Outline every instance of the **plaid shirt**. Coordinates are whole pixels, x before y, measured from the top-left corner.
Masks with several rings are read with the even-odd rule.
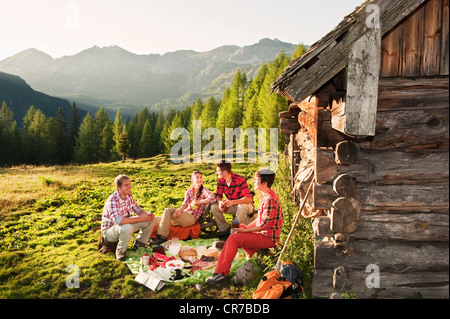
[[[259,232],[264,235],[271,238],[275,244],[279,242],[280,238],[281,229],[283,221],[281,204],[279,199],[275,192],[271,189],[267,194],[265,194],[261,201],[261,206],[258,212],[258,217],[256,221],[256,226],[262,226],[262,230]]]
[[[190,188],[185,192],[185,197],[182,206],[187,206],[189,207],[185,210],[192,214],[196,221],[199,219],[203,211],[205,204],[202,204],[198,205],[197,209],[193,210],[190,206],[190,204],[194,199],[195,201],[195,196],[194,189]],[[200,195],[198,199],[199,200],[203,200],[208,199],[210,204],[216,201],[214,196],[207,188],[203,187],[202,193]]]
[[[232,180],[229,187],[225,179],[222,178],[218,179],[217,187],[215,196],[222,198],[224,193],[228,200],[233,200],[240,199],[244,197],[253,198],[250,192],[247,184],[246,179],[232,172]]]
[[[141,209],[134,199],[132,195],[128,195],[124,200],[118,191],[116,191],[111,195],[110,195],[105,204],[102,215],[101,230],[102,232],[107,229],[111,227],[116,223],[120,223],[121,219],[125,217],[130,217],[132,211],[135,215]]]

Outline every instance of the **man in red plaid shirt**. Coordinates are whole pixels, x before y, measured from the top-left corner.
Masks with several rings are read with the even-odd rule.
[[[228,237],[219,258],[214,274],[206,279],[207,284],[215,284],[228,278],[232,262],[239,248],[242,248],[250,257],[260,249],[267,249],[273,247],[279,242],[282,224],[283,223],[281,203],[277,195],[271,188],[275,178],[275,173],[268,169],[260,169],[255,174],[254,181],[255,189],[260,191],[264,194],[261,200],[261,206],[258,212],[258,217],[251,224],[247,225],[242,224],[235,228],[235,232]]]
[[[229,236],[231,228],[227,221],[225,220],[224,213],[235,214],[238,221],[242,224],[248,224],[256,218],[256,214],[253,214],[254,209],[253,202],[253,197],[249,190],[246,179],[232,172],[231,164],[224,161],[216,164],[216,171],[219,178],[217,184],[216,195],[217,202],[211,205],[211,210],[219,230],[218,238],[219,237]],[[223,199],[223,195],[225,195],[226,199]]]
[[[125,175],[120,175],[115,178],[114,183],[116,191],[108,198],[103,209],[101,227],[101,235],[109,242],[118,242],[116,250],[116,258],[122,261],[126,260],[126,251],[130,240],[134,232],[140,230],[133,247],[134,250],[140,247],[145,247],[153,230],[154,220],[154,214],[145,212],[136,202],[131,194],[131,181],[129,177]],[[131,216],[132,213],[138,216]]]

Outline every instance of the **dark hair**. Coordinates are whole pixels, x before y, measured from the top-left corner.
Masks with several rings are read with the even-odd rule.
[[[270,189],[274,182],[276,174],[272,171],[268,169],[262,168],[264,169],[259,169],[259,170],[255,172],[255,176],[261,178],[261,183],[265,183],[266,181],[268,189],[269,187]]]
[[[219,167],[221,171],[226,171],[230,173],[232,173],[232,170],[231,163],[227,162],[223,160],[221,162],[217,163],[216,162],[216,167]]]
[[[195,199],[198,199],[199,198],[201,194],[203,189],[203,185],[201,185],[199,189],[195,195]],[[191,175],[191,181],[193,177],[196,174],[201,174],[202,176],[202,173],[200,171],[196,170],[195,169]]]

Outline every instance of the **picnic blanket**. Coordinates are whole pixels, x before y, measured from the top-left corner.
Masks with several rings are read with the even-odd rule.
[[[152,248],[144,248],[140,247],[135,252],[131,251],[127,251],[127,258],[125,262],[133,274],[137,275],[141,272],[145,272],[150,270],[150,266],[142,266],[140,260],[141,256],[146,253],[151,256],[153,252]],[[188,277],[174,281],[163,281],[167,284],[179,283],[187,285],[194,285],[198,283],[204,283],[207,278],[212,275],[215,269],[215,266],[209,269],[193,271],[193,274],[189,273],[189,269],[183,269],[182,273],[190,276]],[[196,248],[202,246],[210,247],[214,242],[220,240],[217,238],[202,239],[200,238],[184,241],[178,241],[184,246],[188,246]],[[239,249],[230,269],[230,275],[234,275],[239,268],[246,262],[245,253],[242,249]],[[166,250],[166,255],[170,257],[172,255]]]

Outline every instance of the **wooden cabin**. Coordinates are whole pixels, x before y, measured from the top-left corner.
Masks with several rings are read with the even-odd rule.
[[[348,16],[333,30],[310,48],[305,55],[291,62],[280,77],[272,84],[272,90],[288,98],[290,102],[289,110],[280,114],[280,131],[285,134],[291,161],[292,197],[299,202],[307,201],[301,215],[312,219],[315,236],[315,259],[312,289],[312,297],[335,298],[346,294],[360,298],[406,298],[410,297],[449,298],[449,0],[372,0],[364,3]],[[313,189],[307,194],[309,184]]]

